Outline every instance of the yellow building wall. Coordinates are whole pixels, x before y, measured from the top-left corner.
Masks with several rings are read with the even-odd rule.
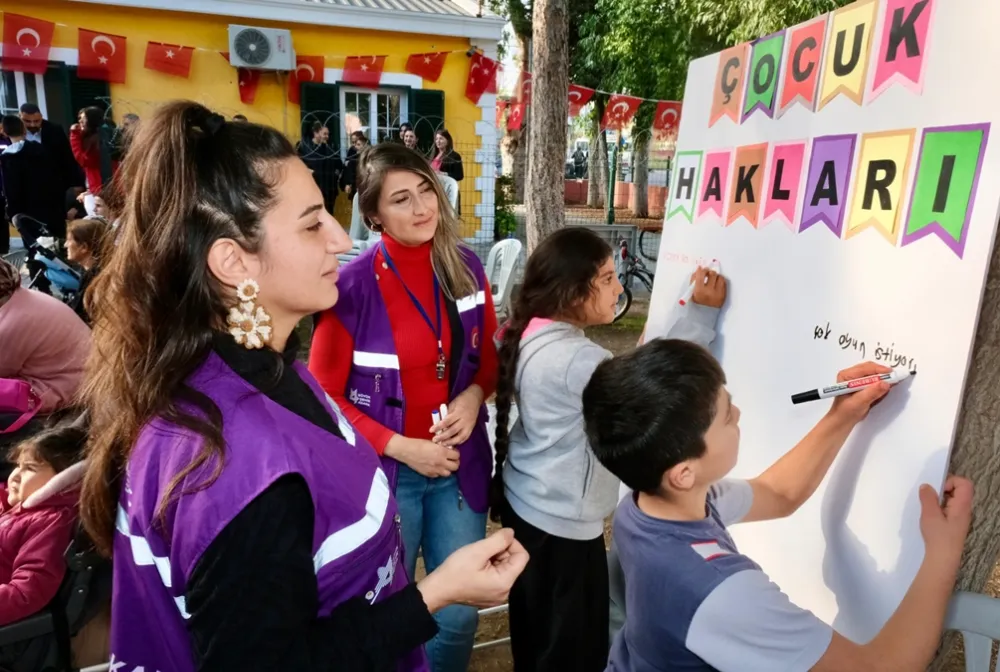
[[[127,83],[111,85],[113,115],[118,122],[123,114],[131,112],[144,116],[163,101],[182,98],[196,100],[229,117],[240,112],[251,121],[277,127],[297,142],[300,134],[300,107],[287,99],[287,73],[263,73],[253,105],[243,105],[238,94],[237,71],[218,53],[228,50],[228,25],[235,23],[291,30],[296,54],[313,56],[324,55],[326,68],[342,68],[347,55],[387,55],[384,72],[404,73],[409,54],[439,51],[466,51],[470,40],[461,38],[342,28],[168,11],[128,8],[55,0],[4,0],[1,10],[56,22],[53,47],[78,48],[78,27],[127,37]],[[423,88],[445,91],[445,122],[458,146],[463,149],[466,186],[462,190],[463,237],[472,237],[478,228],[478,218],[472,216],[474,203],[480,203],[480,194],[471,188],[481,171],[470,148],[481,144],[474,128],[483,111],[464,96],[470,62],[463,53],[450,54],[438,82],[424,81]],[[193,56],[190,78],[186,79],[146,69],[144,62],[147,41],[198,47]],[[338,218],[346,227],[350,222],[349,206],[341,193],[336,207]]]

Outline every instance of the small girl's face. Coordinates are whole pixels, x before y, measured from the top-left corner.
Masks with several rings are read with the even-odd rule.
[[[619,296],[623,293],[623,288],[617,277],[613,256],[609,257],[599,270],[592,284],[590,297],[582,307],[583,319],[585,326],[593,326],[611,324],[614,320]]]
[[[29,445],[21,449],[18,456],[17,465],[8,478],[8,501],[12,507],[22,503],[35,492],[45,485],[56,475],[52,466],[36,457],[34,449]]]

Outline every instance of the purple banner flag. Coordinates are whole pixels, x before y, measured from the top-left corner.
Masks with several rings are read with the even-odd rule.
[[[857,137],[856,135],[836,135],[815,138],[813,142],[803,203],[802,216],[799,232],[804,231],[818,222],[824,223],[837,237],[841,237],[844,219],[848,204],[848,193]]]

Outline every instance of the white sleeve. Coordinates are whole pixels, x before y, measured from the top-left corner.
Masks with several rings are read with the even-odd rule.
[[[825,653],[832,639],[833,629],[810,612],[794,605],[764,573],[758,570],[745,570],[732,575],[722,582],[702,601],[691,622],[686,639],[686,647],[720,672],[808,672]]]
[[[710,488],[708,498],[718,512],[723,522],[727,526],[739,523],[748,514],[753,503],[753,489],[748,481],[736,479],[725,479],[718,482]]]

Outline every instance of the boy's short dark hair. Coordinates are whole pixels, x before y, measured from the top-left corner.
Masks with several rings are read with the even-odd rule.
[[[598,366],[583,393],[583,412],[588,440],[598,460],[627,486],[636,491],[652,494],[659,492],[663,474],[681,462],[702,456],[706,449],[704,436],[715,418],[718,396],[725,383],[725,375],[715,358],[704,348],[688,341],[657,339],[645,344],[631,353],[608,360]]]
[[[45,430],[34,436],[25,440],[13,448],[9,456],[10,462],[17,462],[22,452],[30,450],[38,460],[49,464],[57,474],[78,462],[82,459],[87,438],[87,433],[82,427],[70,425],[61,425],[54,428]]]
[[[9,137],[22,137],[25,133],[25,128],[23,123],[20,118],[14,115],[5,115],[0,122],[4,134]]]

